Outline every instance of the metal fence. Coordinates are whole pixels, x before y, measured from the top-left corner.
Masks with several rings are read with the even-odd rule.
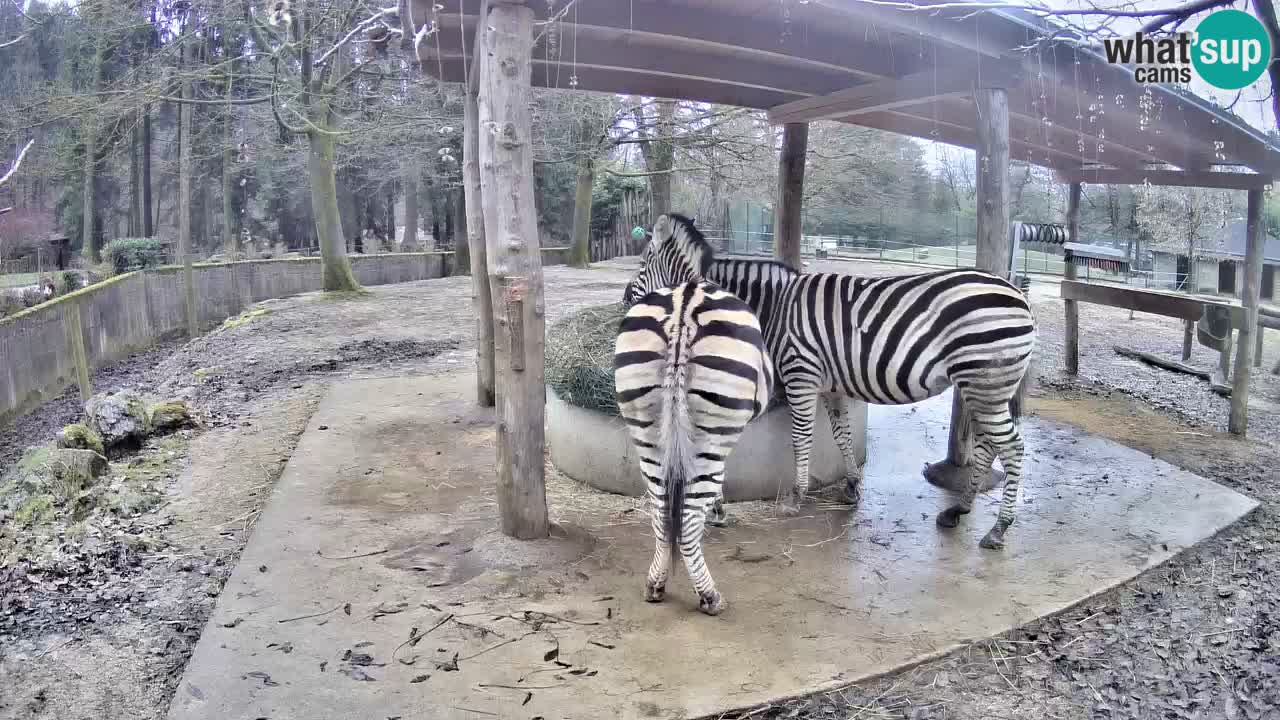
[[[960,238],[949,244],[941,244],[934,238],[914,237],[915,233],[899,232],[900,239],[883,239],[848,236],[802,235],[801,255],[812,259],[817,257],[820,249],[832,261],[869,261],[937,267],[974,267],[976,263],[976,241],[972,238]],[[1079,269],[1079,280],[1090,282],[1110,282],[1145,288],[1178,289],[1185,280],[1185,274],[1147,270],[1132,270],[1127,273],[1110,272],[1085,265]],[[774,241],[772,232],[735,232],[731,239],[715,229],[705,229],[703,233],[718,251],[730,254],[765,256],[774,256]],[[1025,276],[1039,275],[1064,277],[1066,265],[1060,251],[1056,252],[1022,247],[1014,261],[1015,270]]]

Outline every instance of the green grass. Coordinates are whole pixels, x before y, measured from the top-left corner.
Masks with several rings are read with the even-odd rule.
[[[0,275],[0,287],[19,287],[37,284],[41,274],[32,272],[33,273],[16,273]]]

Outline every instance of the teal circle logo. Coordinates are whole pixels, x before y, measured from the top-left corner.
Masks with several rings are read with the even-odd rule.
[[[1257,81],[1265,71],[1271,57],[1271,41],[1266,29],[1258,19],[1244,11],[1228,9],[1211,13],[1197,27],[1192,59],[1195,69],[1204,81],[1217,88],[1227,90],[1241,89]]]

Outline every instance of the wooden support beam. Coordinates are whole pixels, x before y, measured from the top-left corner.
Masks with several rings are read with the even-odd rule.
[[[499,471],[497,497],[503,534],[522,539],[545,538],[549,532],[544,473],[544,312],[543,279],[534,202],[530,72],[534,13],[530,7],[494,1],[483,26],[479,72],[478,114],[480,173],[488,269],[495,317],[495,369],[498,405],[497,451]]]
[[[476,396],[480,407],[491,407],[495,405],[494,322],[492,297],[489,279],[483,200],[481,186],[479,150],[477,82],[475,87],[468,84],[464,100],[463,185],[472,292],[472,304],[477,326],[476,369],[477,379]],[[472,77],[478,77],[479,65],[470,67]]]
[[[1059,181],[1112,185],[1119,184],[1138,185],[1146,183],[1163,186],[1198,187],[1237,190],[1263,189],[1273,183],[1270,175],[1209,171],[1191,171],[1144,169],[1089,168],[1075,171],[1057,171]]]
[[[1064,300],[1065,316],[1065,327],[1064,350],[1065,369],[1068,374],[1074,376],[1079,374],[1079,309],[1076,300]],[[1068,203],[1066,213],[1066,222],[1068,230],[1068,243],[1079,243],[1079,217],[1083,186],[1079,183],[1072,183],[1069,187]],[[1064,274],[1067,281],[1075,281],[1077,276],[1077,268],[1068,250],[1065,255]]]
[[[784,126],[778,174],[778,206],[775,215],[775,254],[778,259],[798,270],[802,268],[801,255],[803,188],[807,149],[808,123],[789,123]]]
[[[1093,284],[1068,280],[1063,280],[1060,285],[1062,298],[1181,319],[1197,321],[1202,317],[1206,305],[1219,307],[1231,317],[1231,327],[1238,330],[1242,327],[1246,316],[1242,306],[1202,299],[1184,294],[1112,285]]]
[[[1247,243],[1242,292],[1241,292],[1243,323],[1238,329],[1238,345],[1236,355],[1228,429],[1231,433],[1242,436],[1247,433],[1248,418],[1247,414],[1253,347],[1253,333],[1258,332],[1259,304],[1266,234],[1263,223],[1264,190],[1252,188],[1247,195]]]
[[[791,102],[769,109],[769,121],[774,124],[805,122],[836,118],[849,118],[862,114],[916,105],[944,98],[971,95],[978,78],[1003,87],[1015,86],[1021,79],[1020,66],[1006,62],[967,66],[962,65],[928,70],[897,78],[888,78],[824,95]]]
[[[977,225],[976,268],[1009,278],[1012,248],[1009,228],[1010,191],[1008,169],[1010,155],[1008,97],[1007,89],[998,87],[983,87],[975,92],[977,115],[976,179]],[[927,480],[936,486],[959,491],[969,483],[973,456],[973,434],[972,419],[959,392],[954,392],[947,458],[926,466],[924,473]],[[998,476],[983,467],[988,483]]]

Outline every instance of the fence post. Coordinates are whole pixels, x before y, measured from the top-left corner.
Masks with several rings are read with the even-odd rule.
[[[84,334],[80,299],[71,299],[63,304],[62,312],[66,337],[71,355],[75,366],[77,382],[82,402],[87,402],[92,395],[92,391]]]

